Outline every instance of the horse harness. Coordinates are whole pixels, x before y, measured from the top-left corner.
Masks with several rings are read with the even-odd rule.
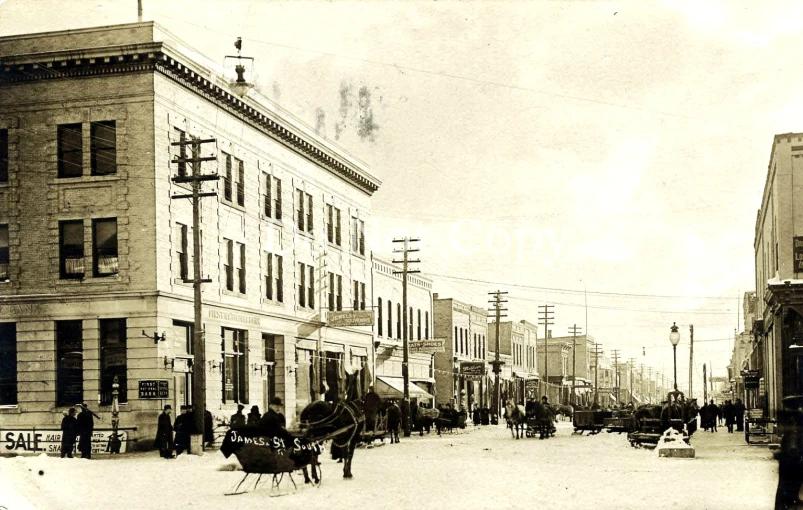
[[[333,445],[341,448],[347,446],[353,439],[358,431],[360,424],[365,422],[365,416],[357,413],[355,404],[348,402],[345,403],[339,402],[332,413],[326,417],[314,422],[302,422],[306,427],[310,427],[314,425],[325,425],[333,422],[343,414],[343,410],[349,413],[353,423],[349,424],[319,438],[311,438],[311,440],[318,442],[325,441],[332,438]],[[339,443],[333,439],[351,429],[351,433],[346,441],[342,443]]]

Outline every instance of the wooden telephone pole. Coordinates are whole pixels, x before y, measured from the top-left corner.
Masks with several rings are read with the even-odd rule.
[[[419,242],[421,239],[404,237],[403,239],[394,239],[393,243],[403,243],[403,250],[394,250],[394,253],[402,253],[404,258],[400,261],[394,260],[393,263],[401,263],[403,268],[402,271],[394,271],[393,274],[402,274],[402,309],[403,335],[403,361],[402,365],[403,387],[404,390],[403,395],[404,402],[402,407],[403,423],[403,433],[404,437],[410,437],[411,433],[410,415],[409,374],[409,337],[413,332],[408,330],[408,319],[407,315],[408,311],[408,293],[407,289],[408,281],[408,274],[421,272],[417,270],[409,270],[408,265],[414,263],[420,263],[420,259],[410,260],[407,255],[412,252],[419,252],[418,248],[410,248],[410,242]]]
[[[507,310],[501,307],[506,301],[501,299],[501,296],[508,293],[498,290],[495,292],[488,293],[494,297],[493,301],[489,301],[492,305],[489,311],[495,314],[495,358],[492,364],[495,376],[494,389],[494,399],[492,407],[492,413],[497,416],[497,421],[500,414],[500,378],[501,366],[503,363],[500,359],[500,319],[506,316],[501,313]]]
[[[539,305],[539,325],[544,325],[544,345],[545,349],[544,356],[544,394],[548,397],[549,384],[548,377],[548,357],[549,335],[548,325],[554,325],[554,305],[544,304],[546,305]]]
[[[690,325],[690,353],[689,376],[689,385],[687,398],[692,398],[693,394],[693,387],[692,383],[693,379],[693,344],[694,332],[693,325]]]
[[[576,340],[577,334],[581,332],[581,328],[575,324],[569,328],[569,333],[571,333],[573,337],[572,350],[572,354],[573,362],[571,394],[570,403],[574,405],[576,397]]]
[[[603,352],[601,344],[594,343],[594,373],[595,377],[594,384],[594,404],[596,408],[599,404],[598,393],[598,373],[599,357]]]
[[[615,349],[611,352],[614,359],[615,375],[615,382],[614,380],[615,388],[614,395],[617,401],[617,405],[619,404],[620,394],[620,376],[619,357],[620,349]]]
[[[201,175],[201,163],[207,161],[217,161],[217,156],[200,157],[200,145],[208,143],[215,143],[217,139],[204,139],[192,138],[171,143],[171,145],[180,147],[180,156],[171,161],[179,167],[179,174],[170,179],[176,183],[190,183],[192,192],[188,194],[172,195],[172,199],[192,198],[193,222],[193,278],[183,280],[193,283],[194,297],[194,320],[192,350],[193,358],[192,393],[194,432],[191,437],[191,453],[200,454],[203,449],[204,425],[204,414],[206,401],[205,354],[205,343],[202,320],[201,284],[213,281],[201,277],[200,198],[217,196],[217,192],[201,192],[202,183],[208,181],[216,181],[220,178],[217,174]],[[191,149],[191,157],[187,158],[185,149],[188,145]],[[192,174],[187,175],[186,166],[189,162]]]

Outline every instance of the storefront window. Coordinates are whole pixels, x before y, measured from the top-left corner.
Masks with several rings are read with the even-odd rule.
[[[248,376],[247,331],[235,329],[222,328],[223,342],[222,346],[223,354],[222,376],[223,390],[223,403],[233,403],[248,404]]]
[[[100,362],[101,366],[100,381],[101,405],[111,405],[113,400],[113,380],[117,375],[119,385],[118,402],[127,403],[127,356],[126,319],[100,319],[100,326]]]
[[[83,369],[82,320],[56,321],[57,380],[56,382],[57,392],[56,404],[60,406],[71,406],[83,402]]]

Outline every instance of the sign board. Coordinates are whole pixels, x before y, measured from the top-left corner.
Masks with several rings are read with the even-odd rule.
[[[431,339],[427,340],[423,340],[409,341],[408,344],[410,353],[426,353],[428,354],[445,352],[445,343],[444,339]]]
[[[803,272],[803,237],[797,236],[793,238],[793,254],[794,272],[799,273]]]
[[[0,429],[0,454],[60,454],[61,449],[62,431],[54,429]],[[112,434],[112,430],[94,430],[91,441],[93,455],[110,453],[109,442]],[[121,442],[120,453],[126,453],[127,437],[127,432],[118,430]],[[74,456],[80,457],[77,447],[78,443],[77,438],[74,448]]]
[[[480,380],[486,375],[486,371],[485,362],[460,362],[460,374],[465,378],[471,380]]]
[[[759,388],[760,377],[759,371],[755,370],[745,370],[741,372],[744,383],[744,387],[747,389],[755,389]]]
[[[358,326],[372,326],[374,323],[374,314],[373,310],[351,310],[349,311],[330,311],[326,313],[327,321],[327,325],[333,327]]]
[[[169,399],[169,384],[167,380],[140,380],[139,383],[138,399]]]
[[[534,391],[538,390],[539,384],[539,380],[537,379],[529,379],[525,381],[525,389],[528,391]]]

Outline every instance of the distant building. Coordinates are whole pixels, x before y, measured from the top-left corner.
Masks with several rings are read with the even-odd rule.
[[[444,352],[435,353],[436,400],[438,404],[449,403],[469,409],[471,405],[490,406],[489,399],[493,389],[489,386],[489,367],[486,361],[490,359],[488,336],[488,310],[450,298],[440,298],[436,292],[433,297],[435,339],[445,339]],[[480,375],[474,375],[476,370]]]
[[[499,323],[500,337],[500,359],[506,361],[501,374],[500,392],[501,404],[507,399],[511,399],[516,403],[522,403],[539,397],[539,376],[536,368],[537,346],[537,326],[523,320],[518,322],[508,321]],[[496,322],[488,322],[489,360],[495,359],[496,345]]]
[[[389,260],[373,254],[372,261],[373,266],[372,291],[375,312],[376,390],[382,397],[401,399],[403,395],[403,343],[402,276],[398,273],[403,269]],[[408,279],[408,308],[407,312],[408,336],[409,341],[429,340],[433,338],[433,305],[432,282],[426,277],[419,274],[409,274]],[[409,392],[411,399],[418,403],[423,402],[431,406],[434,395],[434,354],[411,352],[409,358]]]

